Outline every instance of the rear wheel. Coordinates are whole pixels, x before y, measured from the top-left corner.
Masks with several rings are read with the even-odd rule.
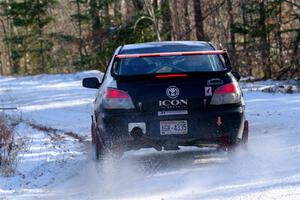
[[[91,126],[92,138],[92,152],[94,160],[99,161],[103,160],[105,156],[112,157],[110,158],[118,159],[122,156],[125,151],[125,149],[121,146],[123,145],[113,145],[108,143],[110,142],[105,142],[109,144],[105,145],[101,137],[101,133],[98,127],[97,127],[93,122]]]
[[[244,151],[248,149],[248,122],[249,121],[245,120],[243,130],[242,138],[235,142],[231,142],[227,137],[220,138],[221,145],[217,148],[217,150],[222,151],[226,151],[230,153],[233,153],[237,151],[238,150],[242,150]]]
[[[249,133],[248,125],[248,121],[246,120],[245,119],[243,133],[242,138],[238,143],[230,145],[228,149],[229,153],[230,151],[231,153],[236,151],[237,150],[241,150],[246,151],[248,148],[248,131]]]

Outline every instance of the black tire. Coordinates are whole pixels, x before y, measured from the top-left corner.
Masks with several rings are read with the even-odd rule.
[[[228,149],[228,152],[231,154],[235,154],[239,152],[243,152],[244,153],[248,151],[248,133],[249,129],[248,125],[248,121],[246,120],[244,123],[244,127],[243,132],[242,139],[235,144],[231,145]]]
[[[99,161],[103,160],[106,155],[115,159],[118,159],[122,157],[125,151],[125,150],[122,146],[118,145],[113,145],[107,142],[108,144],[109,145],[105,145],[101,137],[101,133],[99,129],[92,123],[91,127],[92,143],[92,152],[94,160]]]

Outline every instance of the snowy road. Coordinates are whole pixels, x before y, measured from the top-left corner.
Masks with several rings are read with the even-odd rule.
[[[81,88],[80,80],[84,77],[95,73],[95,71],[71,75],[43,75],[32,77],[24,77],[16,78],[0,77],[0,106],[16,106],[19,110],[14,112],[23,121],[17,126],[18,135],[28,137],[28,149],[20,155],[17,175],[9,178],[0,177],[0,198],[15,199],[157,199],[269,199],[300,199],[300,94],[272,94],[257,92],[245,92],[247,107],[247,117],[250,122],[250,128],[249,149],[247,153],[241,153],[229,159],[227,155],[195,148],[185,148],[181,151],[175,152],[157,152],[153,150],[142,150],[135,152],[129,152],[120,160],[107,160],[102,168],[98,168],[91,160],[89,156],[89,126],[91,107],[95,91]]]

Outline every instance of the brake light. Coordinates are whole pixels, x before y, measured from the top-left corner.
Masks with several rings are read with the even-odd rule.
[[[108,88],[105,93],[103,100],[102,99],[102,104],[105,109],[134,109],[134,105],[131,98],[127,92],[113,88]]]
[[[112,88],[108,88],[107,91],[106,98],[130,98],[128,94],[126,92]]]
[[[216,89],[214,93],[210,104],[213,105],[232,104],[240,103],[242,99],[242,93],[239,87],[237,82],[233,82],[219,87]]]
[[[171,78],[182,77],[186,77],[189,75],[185,74],[166,74],[162,75],[156,75],[156,78]]]

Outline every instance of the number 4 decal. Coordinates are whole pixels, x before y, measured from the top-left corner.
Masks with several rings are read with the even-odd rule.
[[[212,96],[212,87],[205,87],[205,96]]]

